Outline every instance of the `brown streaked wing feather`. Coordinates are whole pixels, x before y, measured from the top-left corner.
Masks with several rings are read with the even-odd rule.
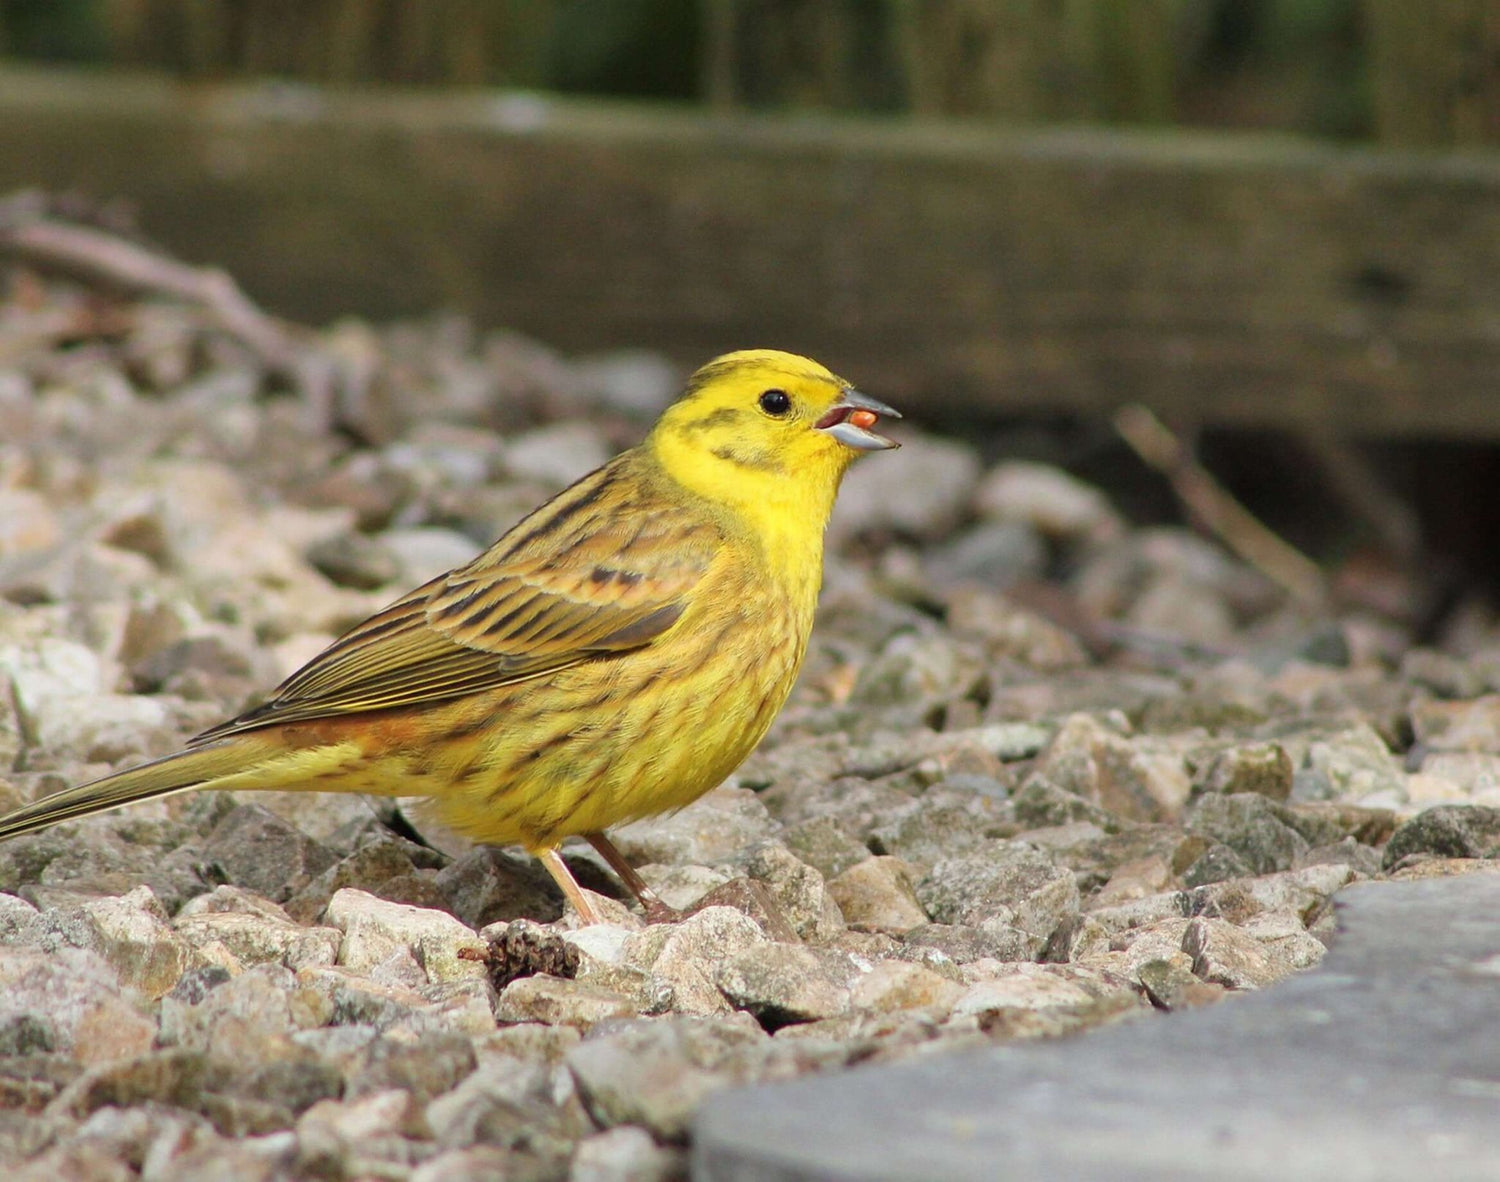
[[[195,738],[195,743],[276,724],[441,701],[561,670],[587,658],[646,645],[677,621],[716,554],[722,537],[709,522],[686,519],[679,506],[650,502],[639,481],[617,479],[629,452],[536,510],[470,564],[427,583],[359,625],[286,680],[264,704]]]

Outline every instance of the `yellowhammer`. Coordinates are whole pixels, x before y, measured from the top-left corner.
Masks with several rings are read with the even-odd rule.
[[[523,845],[541,860],[586,923],[599,918],[556,850],[564,837],[587,837],[653,916],[666,910],[602,832],[610,825],[684,806],[724,779],[761,739],[789,693],[804,656],[821,580],[823,535],[841,478],[855,456],[897,445],[873,430],[880,415],[900,416],[811,360],[775,350],[728,353],[697,371],[642,444],[619,455],[531,513],[471,563],[422,585],[350,631],[280,685],[265,703],[194,738],[179,752],[40,800],[0,819],[0,839],[138,800],[194,789],[291,789],[427,796],[437,820],[480,842]]]

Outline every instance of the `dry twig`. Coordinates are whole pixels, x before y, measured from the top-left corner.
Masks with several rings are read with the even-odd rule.
[[[1318,566],[1267,528],[1226,491],[1193,457],[1187,447],[1148,408],[1134,403],[1120,409],[1114,419],[1116,429],[1142,460],[1165,476],[1192,516],[1239,556],[1304,604],[1322,602],[1327,585]]]
[[[62,269],[126,289],[166,295],[204,308],[224,330],[252,349],[268,367],[287,374],[295,371],[297,351],[285,327],[257,307],[227,273],[214,268],[195,268],[107,231],[45,219],[38,219],[0,228],[0,249],[36,265]]]
[[[269,372],[286,379],[302,391],[315,415],[325,419],[331,408],[333,375],[329,361],[297,340],[292,327],[261,310],[226,272],[219,269],[194,267],[114,232],[42,216],[0,218],[0,253],[10,254],[40,268],[56,269],[134,293],[146,293],[174,298],[201,309],[215,325],[245,345]]]

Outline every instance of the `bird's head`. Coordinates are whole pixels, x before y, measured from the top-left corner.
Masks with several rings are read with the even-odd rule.
[[[900,418],[894,409],[860,392],[812,359],[774,350],[745,350],[721,356],[692,374],[683,396],[664,413],[646,443],[670,474],[692,490],[715,500],[743,505],[805,503],[808,511],[826,513],[848,464],[864,453],[899,446],[874,430],[881,416]]]

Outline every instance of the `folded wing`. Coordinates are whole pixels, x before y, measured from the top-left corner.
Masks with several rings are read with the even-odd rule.
[[[473,562],[423,585],[350,631],[277,688],[266,703],[195,738],[194,744],[272,725],[438,702],[555,672],[581,662],[648,645],[674,625],[689,606],[719,552],[721,537],[710,522],[691,519],[678,505],[643,506],[640,481],[619,479],[618,461],[584,479],[529,516]]]

